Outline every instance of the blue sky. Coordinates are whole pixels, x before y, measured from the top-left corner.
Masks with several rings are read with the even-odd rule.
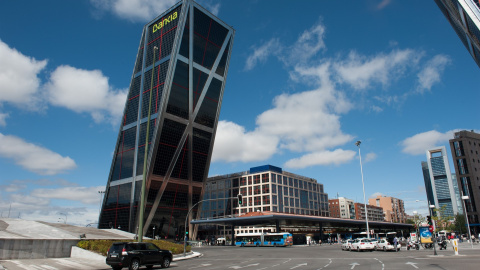
[[[449,24],[433,1],[368,0],[362,1],[204,0],[198,2],[236,29],[236,33],[209,176],[245,171],[254,166],[272,164],[290,172],[314,178],[323,184],[330,198],[341,196],[363,202],[359,157],[355,141],[360,140],[367,197],[380,194],[402,198],[410,215],[414,210],[426,213],[426,203],[414,201],[426,199],[420,162],[426,159],[424,150],[436,146],[447,145],[454,131],[459,129],[478,130],[478,80],[480,71]],[[0,211],[2,216],[58,222],[67,215],[68,223],[83,225],[97,222],[101,196],[98,191],[105,188],[127,92],[143,26],[177,1],[104,0],[76,1],[51,0],[47,1],[0,1]]]

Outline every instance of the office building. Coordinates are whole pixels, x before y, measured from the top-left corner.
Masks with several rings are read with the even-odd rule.
[[[355,214],[355,208],[354,201],[343,197],[340,197],[336,199],[329,199],[329,207],[330,217],[348,219],[355,219],[356,215]]]
[[[368,217],[368,221],[384,221],[385,219],[384,211],[382,207],[380,207],[372,205],[367,204]],[[355,213],[355,219],[360,220],[365,220],[365,204],[363,203],[354,203]]]
[[[384,213],[384,219],[386,222],[397,223],[406,223],[406,215],[403,200],[397,198],[378,195],[376,198],[369,198],[369,205],[377,206],[382,208]]]
[[[454,138],[449,141],[456,173],[457,183],[460,190],[460,196],[468,196],[468,200],[465,200],[465,211],[473,233],[474,232],[476,236],[480,231],[480,223],[479,219],[480,201],[480,134],[470,131],[463,130],[455,133]]]
[[[480,1],[476,0],[435,0],[440,9],[451,25],[479,67],[480,67]]]
[[[428,149],[426,152],[427,159],[426,164],[422,164],[422,168],[424,171],[424,178],[427,196],[430,205],[433,204],[438,209],[444,208],[443,213],[447,216],[453,218],[456,214],[461,213],[462,209],[459,200],[460,196],[458,192],[458,188],[457,183],[453,181],[446,149],[445,146]],[[428,167],[428,175],[426,170]],[[438,212],[433,214],[438,214]]]
[[[303,215],[322,216],[329,216],[328,201],[328,195],[324,191],[323,184],[318,183],[315,179],[287,172],[278,167],[270,165],[261,166],[250,168],[249,171],[219,176],[211,177],[207,179],[206,188],[204,195],[204,199],[220,199],[203,203],[202,210],[202,218],[219,217],[243,215],[250,212],[261,212],[265,211]],[[237,198],[237,194],[243,194],[243,205],[238,205]]]
[[[226,24],[196,3],[190,0],[183,0],[144,26],[133,71],[128,95],[114,153],[99,221],[99,228],[117,228],[134,233],[138,232],[140,213],[140,202],[143,176],[145,173],[145,204],[143,233],[151,235],[154,229],[156,235],[166,238],[172,238],[185,232],[184,224],[188,211],[202,197],[204,182],[207,177],[226,79],[234,33],[233,28]],[[198,212],[195,207],[190,218],[195,217]],[[148,146],[148,155],[145,161],[145,153]],[[191,236],[195,234],[190,225]]]

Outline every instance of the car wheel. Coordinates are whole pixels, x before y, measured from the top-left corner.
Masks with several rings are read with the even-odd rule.
[[[164,257],[163,260],[162,264],[162,268],[168,268],[170,266],[171,260],[169,257]]]
[[[137,259],[133,259],[130,264],[129,269],[130,270],[138,270],[140,267],[140,261]]]
[[[386,252],[386,247],[383,247],[383,251]]]
[[[374,247],[374,250],[377,251],[377,247]]]
[[[360,250],[358,246],[357,248],[357,252],[360,252]]]

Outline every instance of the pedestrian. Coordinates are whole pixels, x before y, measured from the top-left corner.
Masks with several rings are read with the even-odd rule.
[[[398,243],[397,237],[394,237],[394,242],[393,240],[394,244],[394,246],[396,253],[398,251],[397,247],[397,243]]]

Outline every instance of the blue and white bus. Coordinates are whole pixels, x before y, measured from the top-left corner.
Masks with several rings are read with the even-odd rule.
[[[270,246],[274,247],[279,246],[291,246],[293,243],[293,238],[291,233],[284,232],[282,233],[240,233],[235,236],[235,245],[243,247],[246,246]]]

